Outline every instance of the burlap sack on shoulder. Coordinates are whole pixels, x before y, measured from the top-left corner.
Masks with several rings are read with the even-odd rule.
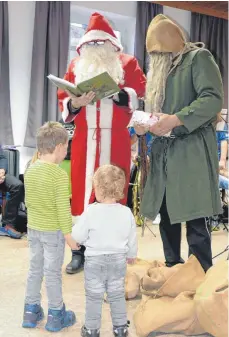
[[[196,317],[194,303],[193,299],[194,293],[190,292],[183,292],[175,298],[170,297],[166,296],[157,298],[148,297],[144,296],[134,315],[134,322],[136,330],[138,336],[142,336],[143,337],[148,336],[151,332],[174,333],[182,333],[186,335],[195,335],[204,333],[204,331],[201,327]]]
[[[202,267],[196,257],[192,255],[185,264],[178,264],[173,267],[169,268],[165,266],[156,266],[152,268],[148,269],[147,274],[142,278],[141,283],[141,292],[144,294],[156,297],[168,296],[175,297],[181,293],[181,292],[188,291],[194,292],[204,279],[205,273]]]
[[[228,337],[228,261],[221,261],[209,269],[202,284],[198,287],[194,299],[195,306],[198,319],[203,328],[209,333],[216,337]]]

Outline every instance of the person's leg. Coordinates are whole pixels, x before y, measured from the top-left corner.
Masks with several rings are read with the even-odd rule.
[[[212,260],[211,239],[211,235],[208,226],[207,221],[205,218],[202,218],[193,220],[187,222],[187,239],[190,250],[190,251],[198,260],[202,266],[205,272],[212,266]]]
[[[106,287],[107,295],[107,299],[110,305],[113,328],[114,335],[117,336],[124,337],[128,335],[127,320],[127,316],[125,294],[125,287],[126,265],[126,256],[121,254],[115,254],[113,255],[109,255],[106,257],[110,260],[107,261],[108,265],[108,279]]]
[[[87,337],[91,336],[95,337],[99,336],[99,332],[101,324],[101,319],[102,307],[105,290],[105,285],[107,274],[105,260],[105,256],[97,256],[93,257],[86,257],[84,269],[85,284],[86,302],[85,323],[81,330],[81,334],[83,337]]]
[[[42,239],[44,250],[44,273],[47,293],[48,299],[48,318],[46,326],[46,330],[53,332],[57,332],[66,327],[70,326],[74,324],[76,320],[75,315],[72,311],[66,311],[65,306],[63,302],[62,291],[62,267],[64,258],[65,244],[65,240],[63,235],[61,231],[55,232],[42,232]]]
[[[44,253],[40,238],[40,232],[28,229],[28,238],[30,253],[30,266],[29,270],[26,291],[23,324],[21,325],[25,328],[32,328],[36,327],[38,321],[43,318],[43,311],[40,305],[41,300],[41,296],[40,291],[43,278]]]
[[[175,265],[179,263],[184,263],[184,262],[180,255],[181,245],[181,224],[175,224],[171,225],[170,220],[167,209],[166,202],[166,196],[165,196],[162,203],[160,211],[161,220],[159,225],[161,237],[163,245],[166,266],[170,267]]]
[[[80,249],[81,250],[76,251],[72,251],[72,259],[70,263],[66,266],[66,273],[71,274],[75,274],[80,271],[84,267],[84,263],[85,257],[84,258],[85,248],[86,250],[85,246],[82,245]]]
[[[11,237],[17,239],[21,238],[22,234],[17,231],[15,227],[16,223],[16,219],[20,202],[24,201],[23,200],[24,190],[23,185],[21,181],[15,177],[7,174],[5,179],[4,186],[6,192],[9,192],[9,198],[7,198],[6,204],[3,217],[2,218],[2,222],[3,226],[6,231],[7,234]]]

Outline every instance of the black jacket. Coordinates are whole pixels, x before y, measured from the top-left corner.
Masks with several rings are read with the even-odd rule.
[[[0,147],[0,169],[4,169],[5,171],[6,173],[8,168],[8,163],[7,158],[4,153],[2,149]]]

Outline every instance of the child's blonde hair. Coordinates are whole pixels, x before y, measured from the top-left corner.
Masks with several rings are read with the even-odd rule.
[[[97,190],[98,190],[102,198],[109,198],[114,199],[117,201],[121,200],[124,196],[124,191],[126,180],[124,171],[120,168],[116,166],[112,165],[104,165],[100,167],[99,167],[95,173],[93,179],[93,185],[96,191]]]
[[[68,133],[66,130],[60,123],[56,122],[50,122],[52,121],[45,123],[43,126],[38,129],[37,136],[37,149],[40,155],[41,154],[53,153],[57,145],[64,144],[68,141]]]

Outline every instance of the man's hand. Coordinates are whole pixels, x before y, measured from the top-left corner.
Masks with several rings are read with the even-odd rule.
[[[219,162],[219,169],[221,169],[219,170],[226,169],[226,159],[221,159]]]
[[[159,114],[154,114],[159,117],[159,121],[151,126],[149,129],[149,131],[157,136],[163,136],[167,134],[167,133],[171,131],[176,127],[182,125],[182,123],[176,115],[172,115],[157,113]]]
[[[84,93],[82,96],[78,97],[74,96],[73,94],[66,90],[66,92],[71,99],[71,103],[73,108],[77,109],[84,106],[88,105],[94,98],[95,97],[95,93],[93,92],[92,91],[86,94]]]
[[[136,259],[134,258],[127,258],[127,264],[133,265],[135,263]]]
[[[0,169],[0,178],[6,177],[5,176],[5,170],[4,169]]]
[[[66,234],[65,237],[66,242],[71,249],[74,250],[79,250],[81,247],[72,237],[70,233],[68,234]]]
[[[4,169],[0,169],[0,184],[2,184],[5,180],[5,170]]]

